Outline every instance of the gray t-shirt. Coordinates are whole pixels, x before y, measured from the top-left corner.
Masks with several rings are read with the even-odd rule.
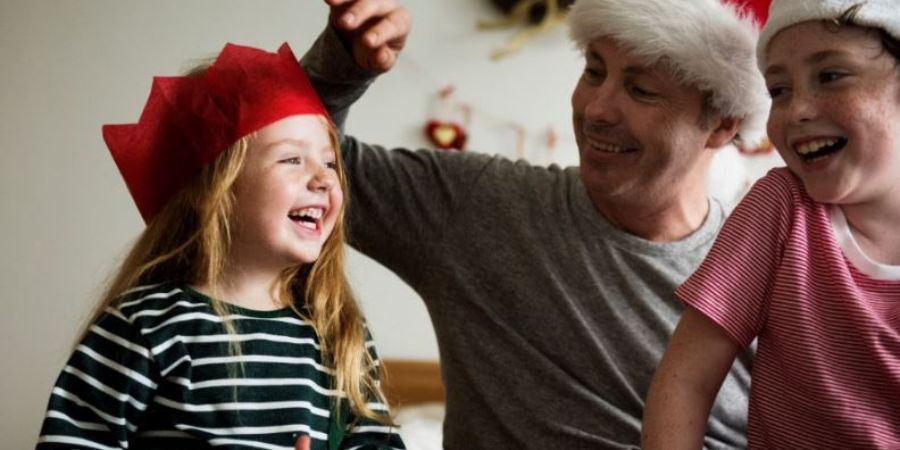
[[[649,242],[613,227],[596,211],[579,179],[577,168],[540,167],[477,153],[395,150],[369,146],[345,135],[341,144],[350,183],[349,227],[352,245],[399,275],[424,299],[437,335],[447,396],[444,446],[449,449],[635,449],[639,447],[641,417],[649,383],[682,310],[673,290],[702,262],[726,216],[719,202],[712,201],[705,223],[691,235],[676,243]],[[363,92],[370,77],[359,70],[330,30],[323,35],[302,61],[337,123],[342,123],[349,105]],[[744,449],[749,368],[744,357],[727,377],[710,418],[705,447],[712,449]]]

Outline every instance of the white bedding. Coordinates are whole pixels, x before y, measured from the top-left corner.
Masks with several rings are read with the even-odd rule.
[[[408,450],[442,450],[442,425],[445,414],[444,404],[438,403],[429,403],[400,408],[397,412],[395,418],[397,422],[401,427],[400,433]]]

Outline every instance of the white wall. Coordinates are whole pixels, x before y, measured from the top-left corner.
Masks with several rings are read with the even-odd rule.
[[[0,261],[0,291],[4,302],[0,321],[0,365],[0,434],[3,448],[28,448],[34,444],[50,389],[75,337],[106,277],[143,225],[100,136],[100,125],[136,121],[155,74],[180,74],[195,58],[212,56],[228,41],[272,49],[287,40],[298,54],[305,50],[325,24],[327,11],[321,0],[153,0],[2,0],[0,7]],[[569,95],[582,66],[561,28],[535,40],[521,53],[499,63],[488,60],[489,51],[503,43],[512,32],[475,32],[475,20],[495,16],[489,0],[406,0],[416,25],[402,60],[394,72],[380,80],[356,107],[346,129],[374,143],[414,146],[423,145],[419,130],[431,111],[434,92],[448,82],[457,85],[457,98],[474,106],[471,147],[516,156],[515,135],[505,123],[516,122],[526,128],[525,154],[537,162],[575,163],[576,153],[570,130]],[[356,253],[351,259],[350,271],[383,356],[436,359],[437,350],[431,325],[418,297],[392,274]],[[555,152],[546,153],[541,134],[550,126],[561,136]]]

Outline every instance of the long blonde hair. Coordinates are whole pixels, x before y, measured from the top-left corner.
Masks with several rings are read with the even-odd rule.
[[[82,338],[106,310],[122,301],[123,294],[137,287],[168,282],[190,283],[202,280],[214,294],[221,284],[232,242],[232,214],[235,204],[233,185],[243,167],[251,136],[242,138],[210,164],[187,186],[174,196],[147,225],[112,278],[82,333]],[[367,339],[363,317],[345,275],[345,235],[344,218],[347,201],[347,183],[337,135],[333,124],[322,118],[327,125],[336,156],[337,173],[344,197],[333,231],[323,245],[319,258],[311,265],[292,267],[282,272],[277,283],[277,294],[281,303],[292,308],[301,316],[305,316],[295,304],[295,299],[305,299],[309,317],[319,336],[323,362],[335,368],[334,387],[346,395],[352,412],[358,417],[366,417],[384,424],[393,425],[388,414],[373,411],[368,405],[373,399],[387,404],[377,379],[379,370],[365,344]],[[211,307],[220,317],[226,317],[228,309],[225,303],[212,298]],[[235,332],[233,325],[227,320],[223,323],[230,334]],[[335,408],[334,414],[339,414],[340,408]]]

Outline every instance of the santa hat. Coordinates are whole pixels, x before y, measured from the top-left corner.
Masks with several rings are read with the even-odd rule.
[[[853,18],[853,23],[863,26],[882,29],[895,38],[900,39],[900,3],[896,0],[808,0],[804,1],[792,0],[773,0],[769,13],[769,19],[762,31],[757,49],[760,68],[765,68],[769,41],[780,31],[788,27],[805,21],[816,20],[831,20],[836,19],[853,7],[859,7]]]
[[[277,53],[227,43],[214,63],[200,76],[154,77],[150,94],[137,124],[103,125],[102,132],[105,141],[145,222],[149,222],[170,199],[200,173],[202,169],[242,137],[288,116],[310,114],[328,116],[310,82],[288,45],[284,44]]]
[[[759,25],[753,14],[754,5],[736,5],[715,0],[578,0],[569,11],[568,18],[571,36],[579,48],[584,50],[592,40],[608,36],[648,64],[664,61],[671,67],[677,81],[711,93],[711,105],[725,116],[744,119],[738,133],[743,145],[752,146],[758,145],[765,139],[765,128],[770,102],[764,80],[757,67],[755,51]]]

